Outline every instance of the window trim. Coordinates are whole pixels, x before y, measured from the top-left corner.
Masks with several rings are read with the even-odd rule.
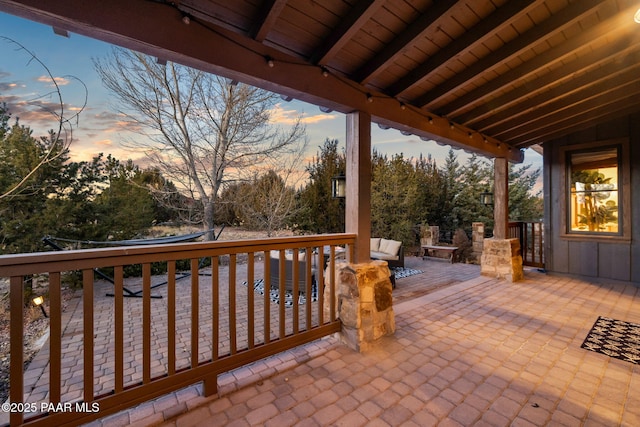
[[[567,240],[600,241],[631,241],[631,215],[630,163],[629,142],[628,138],[597,141],[587,143],[564,146],[560,148],[561,168],[561,185],[560,194],[561,224],[560,237]],[[616,148],[619,154],[618,163],[618,191],[619,219],[618,226],[620,230],[616,233],[608,233],[570,230],[570,210],[569,206],[571,194],[570,189],[570,154],[574,152],[603,149]]]

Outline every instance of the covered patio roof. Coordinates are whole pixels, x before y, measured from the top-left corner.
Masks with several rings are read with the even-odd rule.
[[[81,0],[0,0],[0,10],[53,26],[57,33],[75,32],[194,67],[277,92],[286,99],[294,98],[344,113],[359,111],[369,113],[376,124],[492,157],[502,157],[518,163],[524,158],[521,150],[640,109],[640,25],[633,21],[640,4],[634,0],[524,0],[520,1],[340,0],[270,0],[258,1],[198,0],[111,0],[107,2],[88,2]]]

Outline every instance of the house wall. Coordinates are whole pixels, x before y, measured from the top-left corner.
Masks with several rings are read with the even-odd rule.
[[[544,143],[544,173],[545,229],[545,268],[551,272],[605,279],[611,279],[634,282],[640,286],[640,113],[622,117],[572,134],[562,138]],[[562,236],[564,224],[562,216],[564,215],[562,199],[564,195],[563,171],[565,167],[565,160],[561,153],[562,148],[576,144],[582,144],[609,140],[627,137],[629,142],[630,200],[630,212],[631,220],[626,223],[630,230],[630,240],[623,241],[619,240],[614,241],[594,240],[586,238]]]

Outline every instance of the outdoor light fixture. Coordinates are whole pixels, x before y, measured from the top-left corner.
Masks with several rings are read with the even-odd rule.
[[[337,199],[346,198],[346,178],[343,174],[332,178],[332,197]]]
[[[265,60],[268,66],[268,67],[273,68],[275,65],[274,59],[270,57],[271,56],[267,56],[269,55],[265,56]]]
[[[40,307],[41,310],[43,314],[47,319],[48,317],[48,316],[43,305],[44,301],[44,299],[42,296],[38,296],[34,298],[33,297],[32,301],[34,305]]]
[[[483,205],[488,206],[493,206],[494,204],[494,195],[490,190],[486,190],[480,194],[480,200]]]

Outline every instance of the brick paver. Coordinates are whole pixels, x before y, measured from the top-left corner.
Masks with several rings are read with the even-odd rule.
[[[336,390],[347,385],[354,390],[349,396],[352,409],[343,412],[338,420],[326,415],[325,408],[340,407],[340,401],[331,402],[339,393],[327,400],[327,392],[315,391],[313,384],[324,377],[333,380],[328,357],[322,355],[305,363],[311,368],[294,380],[301,385],[292,392],[302,397],[295,405],[273,416],[276,420],[292,420],[284,425],[304,425],[310,418],[310,425],[460,425],[495,426],[586,425],[635,426],[640,419],[640,399],[633,392],[640,384],[640,370],[638,366],[581,349],[582,341],[598,316],[602,315],[634,322],[640,322],[640,296],[637,288],[620,284],[595,285],[583,281],[527,271],[525,281],[513,283],[477,278],[450,286],[395,305],[397,331],[393,337],[385,337],[373,351],[358,354],[336,342],[328,346],[326,354],[339,354],[352,374],[335,384]],[[294,370],[277,374],[271,381],[279,383],[293,374]],[[307,381],[301,379],[315,371],[323,374]],[[180,416],[163,424],[167,426],[179,425]],[[283,417],[288,413],[296,414],[298,419]],[[332,364],[332,369],[343,370],[339,365]]]
[[[640,297],[638,288],[618,283],[594,284],[575,279],[527,271],[523,282],[511,283],[481,277],[465,267],[431,261],[427,273],[400,280],[394,295],[401,295],[404,280],[412,297],[401,296],[394,305],[397,328],[395,335],[383,338],[373,350],[359,354],[346,347],[333,337],[323,339],[282,355],[277,355],[234,373],[223,374],[219,379],[219,396],[202,397],[200,384],[184,390],[171,409],[166,398],[128,410],[129,419],[137,425],[158,425],[158,411],[149,411],[149,404],[163,410],[164,426],[199,425],[250,425],[475,425],[480,426],[579,425],[640,426],[640,399],[635,392],[640,386],[640,367],[579,348],[598,315],[640,323]],[[419,290],[419,281],[433,274],[442,281],[430,290]],[[459,277],[469,274],[463,281],[455,281],[447,268],[462,267]],[[243,378],[243,389],[235,384],[236,378]],[[126,419],[111,416],[110,421]],[[107,425],[107,420],[92,425]]]

